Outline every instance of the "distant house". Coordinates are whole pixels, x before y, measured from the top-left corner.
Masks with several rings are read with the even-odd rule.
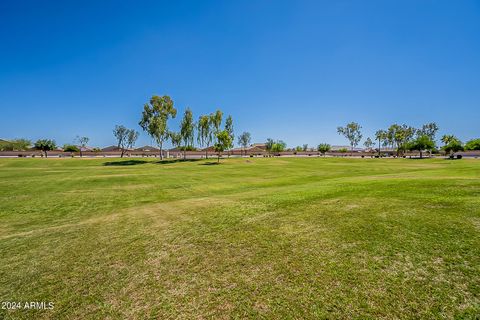
[[[117,146],[111,145],[113,146],[109,146],[101,149],[102,152],[120,152],[123,150]]]
[[[83,146],[77,146],[79,149],[80,150],[83,152],[87,152],[94,151],[94,148],[92,147],[87,146],[81,147]]]
[[[157,148],[151,146],[145,145],[145,146],[134,149],[134,151],[147,152],[158,152],[161,150]]]
[[[246,149],[246,153],[251,153],[249,154],[256,153],[262,153],[266,151],[266,147],[263,148],[262,146],[251,146],[250,148]]]
[[[351,150],[351,146],[339,145],[332,145],[330,149],[330,150],[334,152],[336,151],[345,150],[345,149],[350,152]],[[353,151],[362,151],[362,149],[360,148],[354,148]]]
[[[254,154],[261,154],[265,152],[266,151],[266,147],[265,143],[255,143],[246,148],[240,147],[229,150],[233,153],[237,153]]]
[[[249,148],[246,149],[249,150],[257,150],[259,149],[264,151],[268,148],[266,148],[266,144],[264,143],[256,143],[252,144]]]
[[[207,152],[205,151],[211,152],[215,152],[215,150],[214,146],[210,146],[199,150],[197,151]],[[170,151],[175,151],[179,149],[174,148],[176,149],[170,149]]]

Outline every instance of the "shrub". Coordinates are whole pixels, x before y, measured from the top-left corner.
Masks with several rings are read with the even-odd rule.
[[[466,143],[464,148],[466,149],[464,150],[480,150],[480,139],[474,139],[467,142]]]
[[[322,143],[317,146],[317,151],[318,151],[324,155],[325,155],[325,153],[330,151],[331,150],[331,146],[329,144],[325,143]]]
[[[459,151],[463,151],[464,149],[464,148],[459,140],[453,140],[446,145],[441,148],[447,153],[450,154],[452,154]]]
[[[0,145],[0,151],[24,151],[29,149],[31,145],[31,141],[27,139],[13,139],[15,140],[1,142]]]
[[[80,150],[77,146],[73,145],[69,145],[67,144],[63,146],[63,150],[66,152],[79,152]]]
[[[433,140],[429,136],[425,135],[420,135],[422,136],[419,136],[408,144],[407,147],[410,151],[417,150],[420,152],[420,158],[422,158],[422,152],[425,150],[431,150],[435,149],[435,144]]]
[[[56,144],[54,140],[46,139],[40,139],[36,141],[34,147],[36,148],[34,149],[40,150],[44,152],[45,157],[49,157],[48,156],[47,152],[56,148]],[[43,158],[43,153],[42,156]]]

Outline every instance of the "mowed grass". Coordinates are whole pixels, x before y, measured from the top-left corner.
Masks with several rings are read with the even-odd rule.
[[[0,310],[0,318],[25,319],[228,319],[232,318],[301,319],[328,319],[377,318],[384,319],[439,318],[478,319],[480,314],[480,160],[339,159],[327,158],[256,158],[252,159],[226,159],[219,165],[210,165],[210,161],[164,162],[148,159],[0,159],[0,301],[50,301],[55,303],[54,310]]]

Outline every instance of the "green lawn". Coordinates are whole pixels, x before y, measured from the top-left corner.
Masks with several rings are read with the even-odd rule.
[[[151,159],[0,159],[0,301],[50,301],[55,303],[54,310],[0,310],[0,318],[27,319],[132,319],[265,318],[272,319],[439,318],[478,319],[480,315],[480,160],[343,159],[323,158],[227,159],[217,166],[203,161],[158,163]]]

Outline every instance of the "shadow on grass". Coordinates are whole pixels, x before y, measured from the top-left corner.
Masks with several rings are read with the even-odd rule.
[[[154,163],[156,164],[165,165],[178,163],[187,162],[195,162],[205,160],[203,159],[168,159],[164,160],[161,160]]]
[[[206,166],[213,165],[218,165],[221,163],[217,162],[206,162],[198,165],[208,165]]]
[[[106,162],[102,165],[107,166],[127,166],[144,164],[148,162],[149,161],[141,160],[126,160],[122,161],[116,161]]]

